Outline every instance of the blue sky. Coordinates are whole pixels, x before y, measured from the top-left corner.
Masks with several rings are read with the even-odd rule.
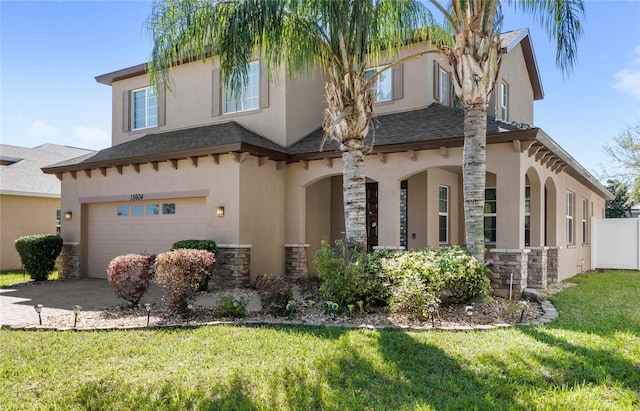
[[[151,49],[150,37],[142,27],[151,10],[151,1],[14,1],[0,0],[0,139],[1,143],[30,147],[45,143],[54,143],[94,149],[110,146],[111,122],[111,87],[96,83],[95,76],[141,63],[148,59]],[[503,31],[529,27],[545,93],[544,99],[535,103],[535,125],[540,127],[586,168],[599,177],[603,168],[612,169],[602,148],[627,125],[640,120],[640,1],[585,0],[584,36],[579,46],[577,66],[571,76],[565,78],[555,63],[555,46],[531,16],[508,12],[503,23]]]

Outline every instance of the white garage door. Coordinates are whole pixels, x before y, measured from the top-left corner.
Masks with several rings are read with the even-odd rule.
[[[88,237],[88,276],[94,278],[107,278],[106,272],[109,262],[116,256],[132,253],[144,253],[157,254],[168,251],[174,241],[189,239],[206,239],[207,216],[204,198],[182,198],[178,199],[143,201],[98,203],[88,205],[87,233]]]

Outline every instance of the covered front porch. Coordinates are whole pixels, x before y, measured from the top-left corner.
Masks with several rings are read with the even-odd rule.
[[[461,162],[462,148],[442,148],[435,150],[412,151],[371,155],[366,158],[367,204],[368,248],[407,249],[461,245],[465,242]],[[514,152],[513,144],[493,144],[488,151],[486,184],[485,221],[486,262],[491,266],[492,285],[496,294],[503,295],[510,293],[518,295],[527,287],[543,288],[559,279],[560,249],[557,244],[556,212],[558,205],[554,180],[551,176],[543,180],[534,166],[525,167],[526,153]],[[344,237],[344,221],[341,168],[341,158],[288,165],[289,190],[287,196],[288,213],[286,233],[288,246],[286,259],[287,275],[294,277],[301,275],[300,270],[313,272],[312,258],[323,239],[333,242]]]

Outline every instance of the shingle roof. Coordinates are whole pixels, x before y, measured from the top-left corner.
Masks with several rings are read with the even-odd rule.
[[[60,197],[60,182],[55,176],[43,173],[41,168],[52,163],[73,158],[94,152],[89,150],[52,144],[46,144],[31,148],[0,144],[0,157],[9,164],[0,166],[0,194],[16,194],[49,197]]]
[[[461,146],[464,133],[464,110],[448,107],[435,103],[422,109],[378,116],[374,118],[375,130],[369,133],[366,141],[369,145],[375,136],[375,146],[379,148],[384,146],[391,145],[431,142],[452,139],[458,139]],[[318,129],[290,147],[287,152],[291,155],[318,152],[323,134],[322,130]],[[532,126],[501,121],[489,116],[487,122],[487,134],[493,134],[528,129]],[[325,143],[324,151],[337,150],[337,144],[333,141]]]
[[[226,147],[230,152],[235,150],[230,145],[238,146],[236,150],[243,144],[284,154],[284,148],[234,122],[223,123],[165,132],[148,134],[137,139],[108,148],[81,158],[62,162],[46,167],[52,168],[76,165],[98,166],[102,164],[134,162],[143,159],[156,159],[183,158],[196,152],[201,151],[203,155],[216,152],[220,147]]]
[[[264,155],[276,160],[298,161],[308,155],[334,156],[338,145],[334,142],[327,142],[321,155],[320,149],[323,133],[322,129],[318,129],[288,148],[283,147],[232,121],[218,124],[152,134],[71,160],[60,162],[44,168],[46,172],[63,171],[69,167],[75,170],[183,158],[235,151],[245,151],[258,155]],[[377,125],[373,134],[372,131],[366,141],[369,145],[374,135],[376,147],[413,144],[446,140],[458,140],[454,145],[462,145],[463,127],[463,111],[435,104],[423,109],[378,116],[373,119]],[[488,117],[487,134],[493,134],[521,130],[530,126],[504,122]]]

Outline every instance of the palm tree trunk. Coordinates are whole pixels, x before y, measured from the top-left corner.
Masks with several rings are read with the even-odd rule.
[[[465,107],[464,116],[464,142],[463,159],[464,209],[466,233],[466,247],[470,254],[480,261],[484,261],[484,214],[486,171],[486,131],[487,111],[485,103]]]
[[[366,192],[364,162],[364,141],[361,139],[350,139],[344,143],[341,147],[343,163],[343,184],[346,242],[348,248],[366,252],[367,243],[366,224]]]

